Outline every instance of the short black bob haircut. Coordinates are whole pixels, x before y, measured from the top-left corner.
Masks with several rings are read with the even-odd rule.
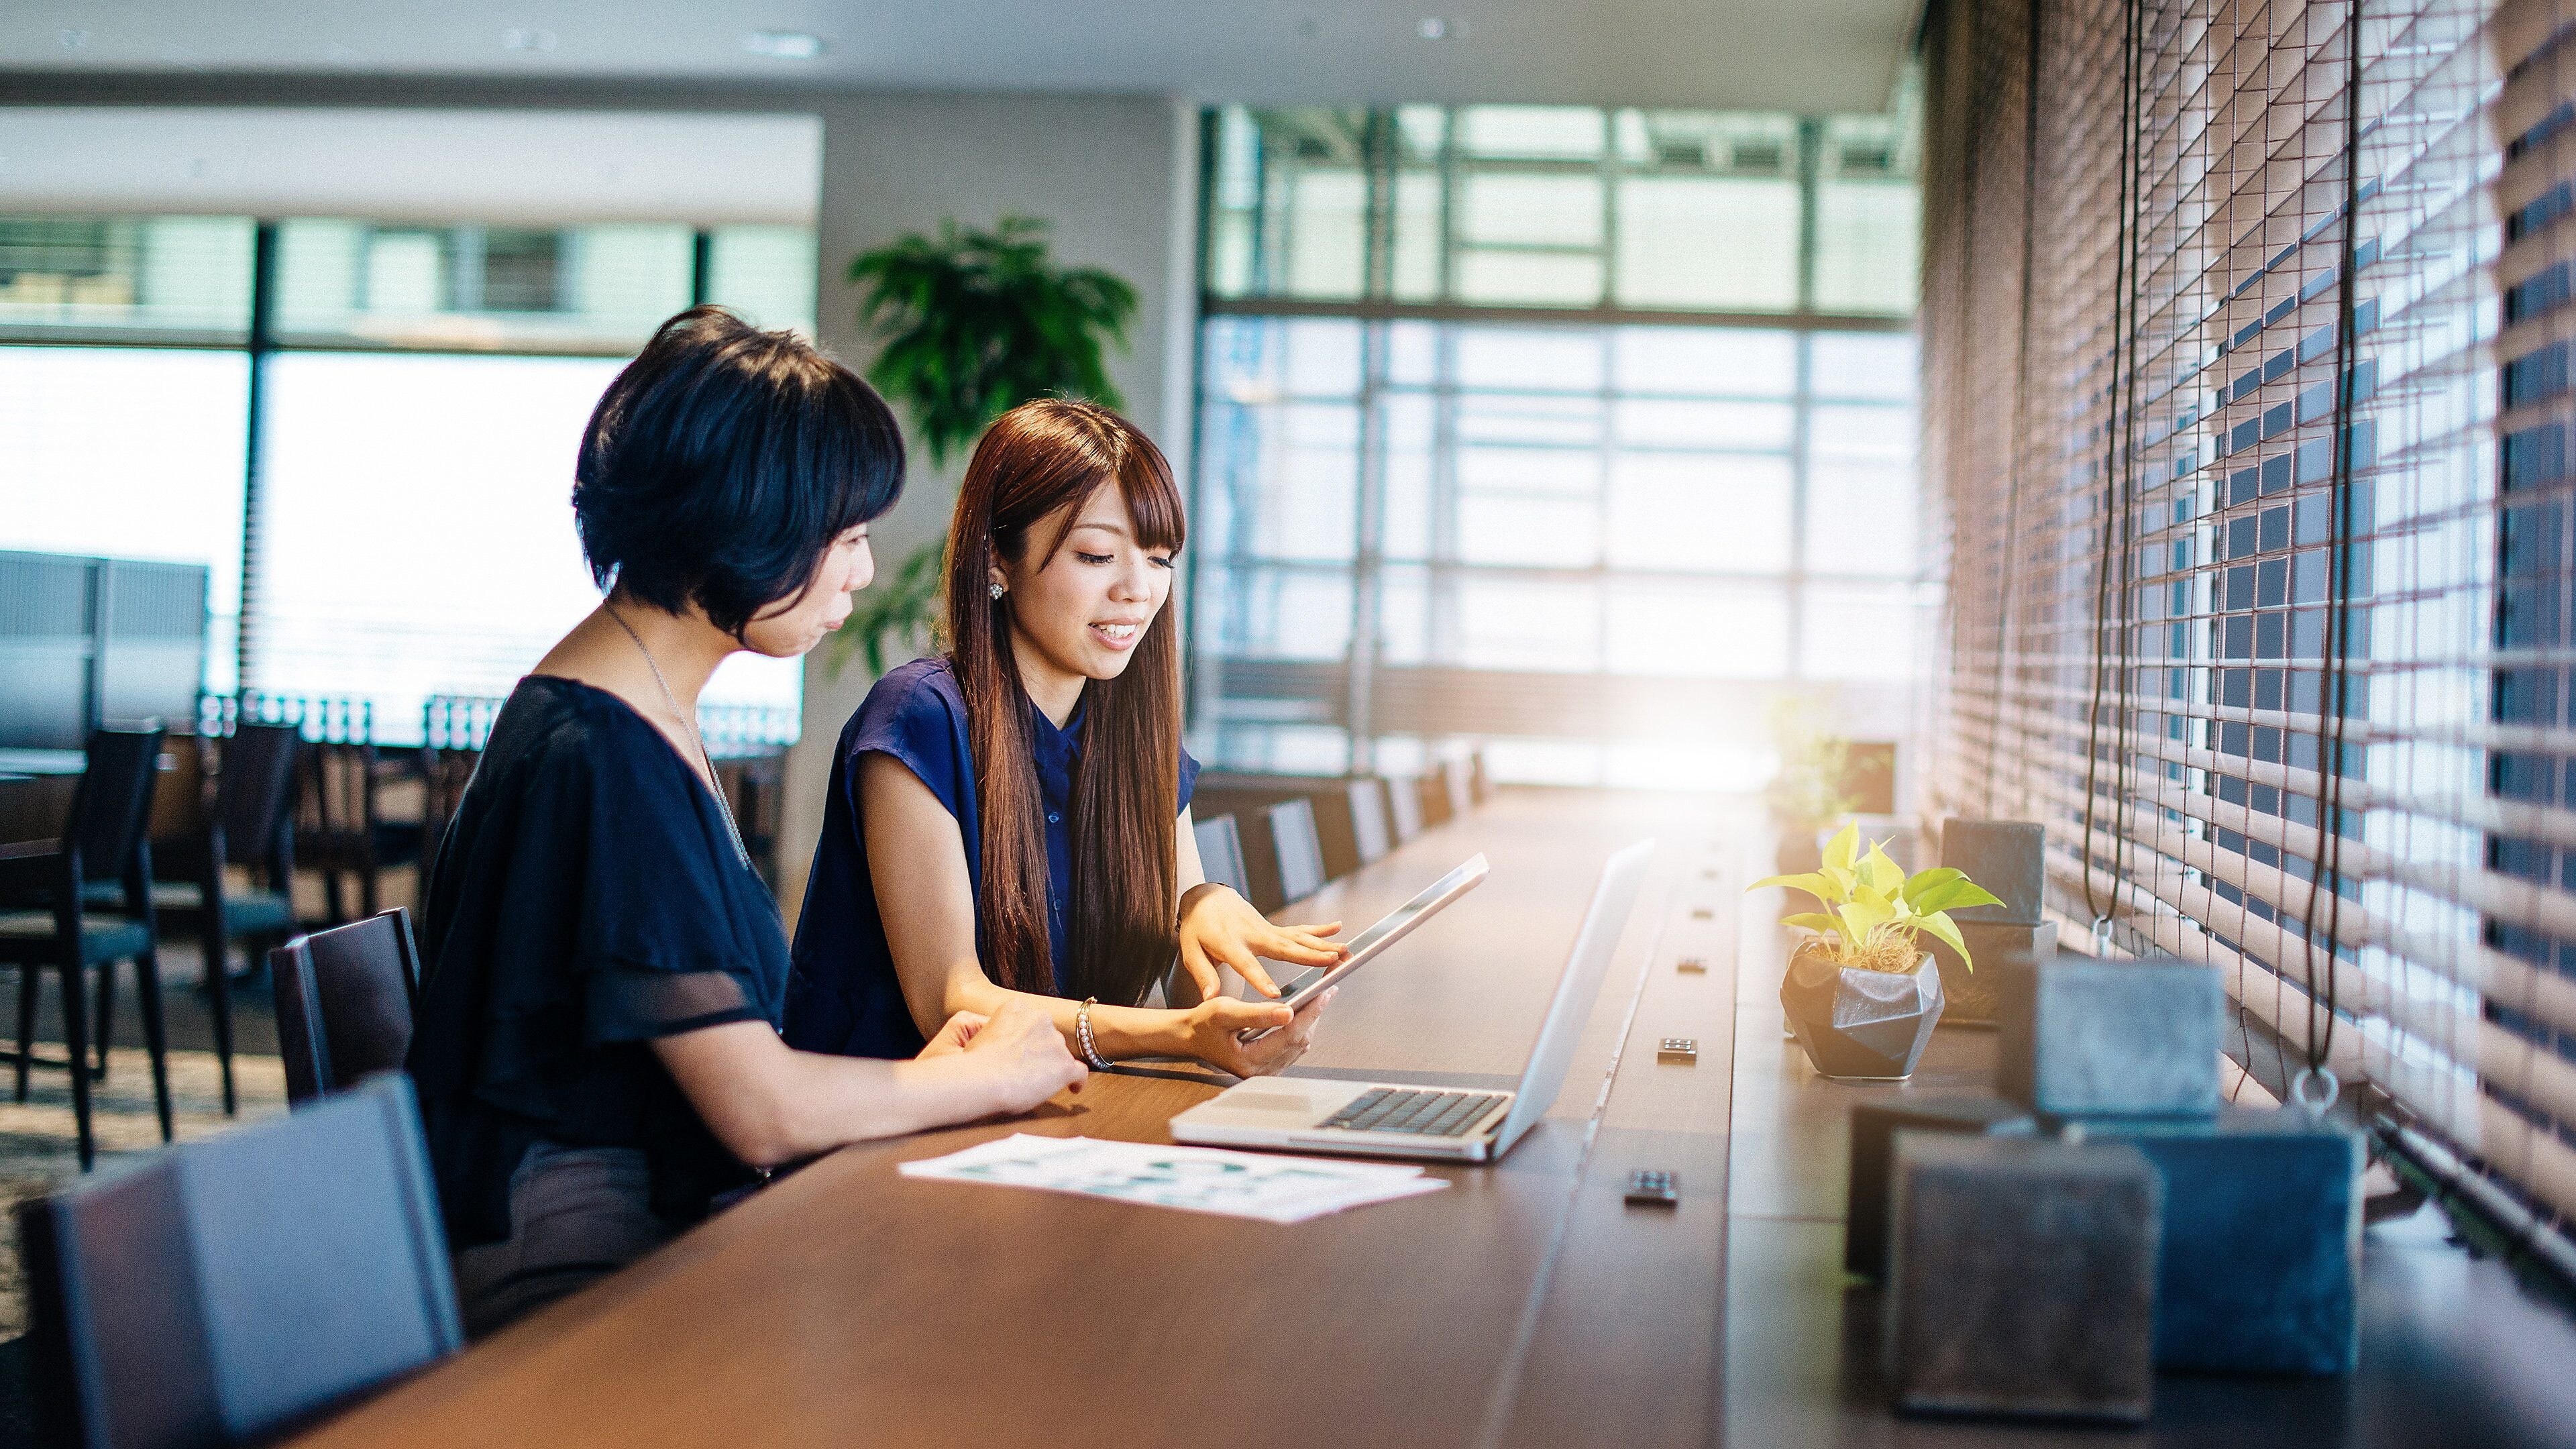
[[[906,463],[899,428],[886,403],[866,382],[791,333],[756,329],[724,309],[700,305],[669,319],[609,386],[589,420],[580,450],[572,499],[581,545],[596,582],[675,615],[694,602],[713,625],[739,640],[750,622],[770,606],[802,595],[835,537],[890,510],[900,493]]]

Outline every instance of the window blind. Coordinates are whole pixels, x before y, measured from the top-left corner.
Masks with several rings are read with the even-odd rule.
[[[2555,1230],[2576,1207],[2576,747],[2576,647],[2568,348],[2576,338],[2576,190],[2576,6],[2533,0],[2324,0],[2269,4],[2184,0],[1968,0],[1937,8],[1926,30],[1925,489],[1949,557],[1948,661],[1927,713],[1933,810],[2048,823],[2052,907],[2120,953],[2170,952],[2219,969],[2245,1034],[2325,1063],[2391,1131],[2438,1143]]]

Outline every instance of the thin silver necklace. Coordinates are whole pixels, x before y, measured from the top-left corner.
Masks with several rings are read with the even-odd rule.
[[[603,601],[603,608],[635,644],[644,658],[664,697],[673,717],[683,725],[698,752],[738,859],[748,868],[754,868],[746,847],[697,724],[680,706],[656,660],[640,636],[613,607]]]

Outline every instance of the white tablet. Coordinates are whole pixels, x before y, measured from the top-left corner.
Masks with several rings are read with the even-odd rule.
[[[1313,967],[1288,980],[1275,982],[1282,989],[1278,1002],[1297,1010],[1351,974],[1377,954],[1480,884],[1488,873],[1488,860],[1480,852],[1348,941],[1350,955],[1328,967]],[[1266,1028],[1243,1034],[1241,1040],[1254,1041],[1278,1028]]]

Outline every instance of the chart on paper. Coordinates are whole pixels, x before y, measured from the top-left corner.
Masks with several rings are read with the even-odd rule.
[[[1192,1211],[1293,1223],[1359,1206],[1437,1191],[1448,1184],[1412,1165],[1344,1162],[1190,1147],[1015,1134],[941,1157],[902,1164],[899,1171],[908,1177],[1052,1191]]]

